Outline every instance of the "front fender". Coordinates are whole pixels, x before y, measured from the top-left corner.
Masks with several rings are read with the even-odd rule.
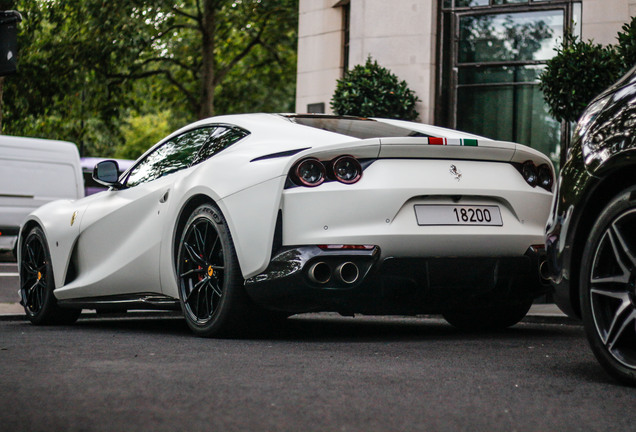
[[[28,231],[35,225],[39,225],[45,233],[50,253],[56,289],[63,286],[71,257],[72,251],[80,231],[80,221],[86,209],[87,205],[81,201],[59,200],[48,203],[37,209],[28,216],[21,228],[18,243],[18,267],[21,263],[21,249],[24,238],[28,235]]]

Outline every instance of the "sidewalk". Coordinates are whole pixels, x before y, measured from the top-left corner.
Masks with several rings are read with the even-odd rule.
[[[526,322],[542,323],[575,324],[580,321],[569,318],[555,306],[557,305],[552,304],[534,304],[524,320]],[[26,319],[23,307],[17,303],[0,303],[0,320],[22,320]],[[130,312],[133,314],[136,312]]]
[[[534,304],[524,319],[525,322],[547,323],[566,324],[575,324],[580,325],[581,321],[577,319],[569,317],[562,312],[555,304],[551,303],[552,304]]]
[[[4,319],[6,317],[10,317],[21,318],[25,316],[24,308],[18,303],[0,303],[0,319]]]

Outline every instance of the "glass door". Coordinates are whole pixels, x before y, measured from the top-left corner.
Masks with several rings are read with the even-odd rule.
[[[441,60],[444,65],[448,113],[445,118],[448,125],[457,129],[499,140],[519,142],[530,146],[542,152],[558,163],[561,138],[561,125],[549,113],[538,85],[538,78],[549,59],[555,55],[555,49],[562,41],[566,25],[571,19],[570,3],[525,1],[503,3],[499,0],[456,0],[455,5],[447,0],[443,4],[451,7],[441,19],[444,40],[442,44],[443,56],[449,56]]]

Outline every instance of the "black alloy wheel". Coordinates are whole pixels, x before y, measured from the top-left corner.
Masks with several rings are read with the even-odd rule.
[[[196,335],[205,337],[224,336],[237,332],[243,326],[249,302],[243,288],[243,281],[232,239],[224,217],[217,208],[205,203],[192,212],[186,223],[178,247],[178,254],[176,267],[181,305],[188,325]]]
[[[41,228],[35,227],[29,233],[22,244],[20,266],[20,290],[21,300],[28,318],[33,324],[41,325],[52,324],[70,324],[76,321],[82,310],[64,309],[58,307],[53,292],[55,286],[50,254],[45,235]]]
[[[580,279],[581,294],[580,299],[582,316],[588,340],[593,351],[599,362],[611,376],[628,385],[636,385],[636,199],[631,198],[636,188],[632,188],[611,201],[603,210],[590,234],[590,239],[585,248],[582,260]]]

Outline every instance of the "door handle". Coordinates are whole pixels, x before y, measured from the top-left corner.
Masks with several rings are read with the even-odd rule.
[[[168,199],[170,190],[169,189],[165,191],[165,192],[162,196],[159,201],[161,203],[165,203]]]

